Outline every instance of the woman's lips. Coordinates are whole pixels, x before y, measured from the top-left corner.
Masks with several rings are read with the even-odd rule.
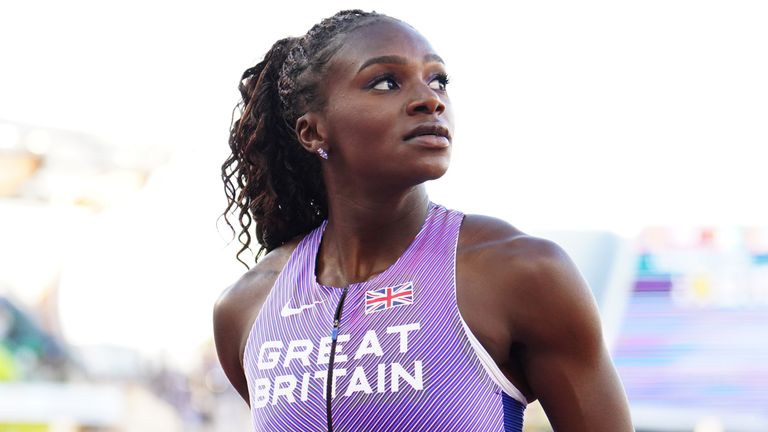
[[[448,138],[444,136],[436,135],[418,135],[405,140],[407,142],[415,144],[421,146],[430,148],[439,149],[446,148],[450,146],[450,142]]]

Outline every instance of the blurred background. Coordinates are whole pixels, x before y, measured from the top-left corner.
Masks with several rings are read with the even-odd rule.
[[[607,341],[628,394],[638,431],[768,431],[768,201],[765,194],[768,134],[768,7],[761,1],[515,2],[433,3],[349,1],[274,3],[252,1],[191,2],[161,1],[41,1],[3,2],[0,12],[0,431],[248,431],[250,415],[218,367],[211,336],[211,307],[220,293],[246,269],[235,260],[230,231],[217,219],[226,204],[218,171],[227,153],[228,129],[242,71],[256,63],[279,37],[302,34],[322,18],[346,8],[372,9],[407,21],[428,38],[447,64],[457,125],[452,169],[443,179],[428,185],[432,200],[468,212],[499,216],[526,232],[555,240],[569,252],[591,285],[599,305]],[[535,404],[527,410],[526,430],[549,431],[544,414]]]

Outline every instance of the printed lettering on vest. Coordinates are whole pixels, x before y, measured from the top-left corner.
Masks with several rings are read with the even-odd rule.
[[[272,379],[265,377],[257,378],[252,385],[252,406],[256,408],[283,403],[289,404],[308,400],[310,392],[319,393],[325,398],[327,381],[327,369],[316,367],[329,364],[331,337],[322,337],[316,346],[310,339],[291,340],[287,343],[280,341],[266,341],[261,344],[256,365],[258,370],[266,371],[281,366],[287,370],[290,366],[293,373],[276,376]],[[422,360],[415,360],[406,365],[399,362],[378,363],[375,370],[367,370],[362,366],[358,366],[351,370],[345,386],[340,393],[346,398],[358,393],[371,394],[375,388],[377,393],[396,392],[408,389],[419,391],[424,390],[424,366]],[[353,358],[357,360],[366,356],[381,357],[385,355],[379,335],[373,330],[368,330],[354,350]],[[386,327],[386,334],[382,338],[397,338],[399,354],[407,353],[409,348],[409,338],[422,328],[420,322]],[[334,364],[343,363],[348,360],[348,354],[341,354],[344,344],[350,341],[350,334],[339,334],[337,342]],[[337,394],[337,379],[348,375],[347,369],[334,367],[331,386],[331,397],[335,398]]]

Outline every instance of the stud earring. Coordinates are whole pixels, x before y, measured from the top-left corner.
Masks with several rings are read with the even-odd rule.
[[[328,159],[328,153],[322,148],[318,148],[317,151],[320,157],[326,160]]]

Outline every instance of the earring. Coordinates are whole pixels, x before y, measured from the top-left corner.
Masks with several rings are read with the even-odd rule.
[[[328,159],[328,153],[322,148],[318,148],[317,151],[320,157],[326,160]]]

